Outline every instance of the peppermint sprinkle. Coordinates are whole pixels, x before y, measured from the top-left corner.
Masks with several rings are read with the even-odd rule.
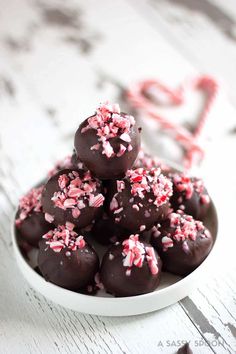
[[[42,212],[42,202],[41,204],[42,193],[44,186],[39,187],[31,189],[27,194],[20,199],[19,206],[19,215],[15,222],[16,226],[19,226],[22,222],[24,220],[33,212]]]
[[[131,184],[131,192],[133,196],[137,196],[142,199],[144,198],[146,193],[153,193],[155,197],[152,203],[159,207],[168,201],[172,194],[173,193],[172,188],[172,183],[168,178],[161,174],[160,168],[153,168],[149,169],[139,168],[134,170],[128,170],[126,176]],[[140,202],[139,205],[141,207],[143,206]]]
[[[51,230],[43,236],[43,240],[44,238],[46,240],[46,244],[55,252],[59,252],[63,249],[67,247],[68,251],[66,251],[66,256],[70,256],[70,251],[75,251],[75,250],[84,248],[86,244],[82,235],[79,236],[75,231],[69,229],[65,226],[59,226],[53,230]]]
[[[109,258],[108,256],[109,260],[113,260],[114,259],[114,255],[110,253],[109,254]]]
[[[50,215],[52,214],[46,213],[45,214],[45,220],[50,223],[53,223],[54,219],[54,216]]]
[[[184,215],[179,213],[171,213],[169,216],[170,223],[170,227],[174,229],[174,233],[172,234],[173,239],[177,241],[191,240],[195,241],[197,236],[198,232],[204,230],[204,227],[201,221],[195,221],[192,216],[188,215]]]
[[[156,226],[153,226],[152,229],[152,233],[153,237],[157,238],[158,237],[162,234],[161,233],[158,229],[158,228],[160,225]]]
[[[96,134],[98,138],[98,143],[90,147],[91,150],[99,150],[100,146],[102,146],[102,154],[106,155],[107,158],[111,158],[116,156],[120,157],[128,150],[129,153],[132,149],[131,140],[131,128],[135,125],[135,121],[133,117],[125,114],[121,114],[120,109],[118,104],[111,104],[107,103],[101,103],[100,105],[96,110],[95,115],[87,119],[88,125],[81,130],[82,134],[87,132],[88,130],[92,129],[96,130]],[[119,151],[115,152],[109,140],[117,137],[119,137],[121,141]],[[127,146],[126,146],[122,143],[127,143]]]
[[[202,222],[194,220],[192,216],[179,213],[172,213],[168,216],[171,230],[166,236],[162,237],[162,243],[164,252],[169,248],[174,246],[174,241],[180,242],[181,240],[183,249],[187,254],[189,251],[189,246],[187,241],[195,241],[198,237],[205,238],[210,236],[209,232],[204,226]],[[157,227],[161,227],[160,225]]]
[[[130,276],[131,274],[131,269],[129,267],[126,271],[126,276]]]
[[[114,196],[111,201],[110,206],[110,210],[112,211],[116,210],[119,206],[118,202],[115,196]]]
[[[185,194],[186,199],[190,199],[192,197],[194,189],[194,187],[190,177],[184,174],[178,175],[180,174],[175,174],[173,177],[173,181],[174,185],[179,192],[184,192]],[[181,204],[181,201],[180,202]]]
[[[123,207],[120,208],[115,210],[114,213],[114,214],[118,214],[122,212],[123,211]]]
[[[143,232],[146,228],[146,226],[145,225],[141,225],[140,228],[140,232]]]
[[[170,237],[164,236],[162,239],[163,250],[165,251],[169,248],[173,247],[173,241]]]
[[[158,273],[157,261],[153,247],[145,247],[144,244],[139,241],[139,236],[140,235],[136,234],[135,235],[131,235],[128,240],[123,241],[122,245],[124,246],[123,249],[122,255],[124,256],[123,263],[124,267],[125,267],[129,268],[126,270],[126,275],[129,276],[131,275],[131,267],[134,266],[141,268],[143,265],[144,260],[146,260],[148,264],[151,273],[154,275]]]
[[[203,180],[199,178],[192,178],[190,177],[186,174],[174,174],[173,177],[173,181],[174,185],[177,190],[177,191],[182,192],[185,194],[185,198],[190,200],[194,192],[198,194],[200,198],[200,202],[203,204],[208,204],[210,203],[210,199],[207,193],[206,192],[204,185]],[[183,200],[181,201],[180,199],[179,203],[181,204]]]
[[[190,251],[187,241],[184,241],[182,245],[182,247],[185,253],[188,254]]]
[[[58,185],[60,189],[59,191],[54,193],[53,197],[51,198],[55,206],[64,210],[68,209],[72,209],[72,215],[75,219],[79,218],[82,208],[83,210],[86,206],[98,208],[103,205],[105,197],[101,193],[97,194],[97,189],[100,188],[100,182],[92,177],[89,171],[84,172],[72,171],[65,174],[61,174],[58,179]]]
[[[157,261],[153,247],[147,247],[145,248],[146,252],[146,258],[150,269],[152,274],[154,275],[158,273],[159,270],[157,265]]]
[[[91,195],[89,202],[89,206],[94,207],[98,207],[102,206],[105,199],[103,195],[101,194],[96,195],[98,196]]]
[[[135,205],[131,205],[133,206],[131,207],[137,211],[139,211],[139,206],[137,204],[133,204]]]
[[[122,144],[120,144],[120,149],[118,153],[117,152],[117,157],[121,157],[125,152],[126,151],[126,147]]]

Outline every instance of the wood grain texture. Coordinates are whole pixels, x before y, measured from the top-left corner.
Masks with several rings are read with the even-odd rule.
[[[97,102],[106,98],[111,100],[120,98],[121,89],[135,80],[155,76],[172,85],[180,83],[184,77],[194,74],[200,69],[220,73],[225,80],[233,81],[234,45],[221,28],[216,27],[213,20],[205,17],[202,11],[188,23],[189,9],[176,3],[173,7],[170,1],[148,2],[121,1],[117,2],[101,1],[98,7],[93,0],[63,2],[58,0],[34,2],[23,0],[8,0],[0,8],[0,218],[0,353],[174,353],[183,341],[190,341],[194,353],[235,353],[235,318],[236,314],[235,293],[235,270],[228,259],[218,260],[226,264],[220,272],[212,275],[212,279],[179,303],[155,313],[128,318],[105,318],[80,314],[66,310],[49,302],[29,287],[20,274],[12,254],[10,235],[10,224],[18,197],[41,179],[56,160],[71,152],[73,144],[73,132],[84,116],[89,115]],[[225,152],[235,149],[234,121],[235,112],[223,97],[216,114],[218,131],[214,120],[208,129],[215,137],[216,143],[211,146],[202,168],[203,174],[216,190],[219,182],[224,176],[224,170],[233,169],[228,181],[231,186],[235,178],[236,162],[231,163],[231,156]],[[220,58],[212,64],[213,51],[219,52],[219,45],[226,46],[231,58],[227,68],[220,67]],[[222,213],[235,203],[236,187],[232,186],[231,195],[219,196],[222,201]],[[232,236],[231,223],[234,210],[224,213],[224,230],[227,235]],[[208,51],[206,36],[214,35],[217,39],[215,45]],[[197,51],[204,48],[205,54],[204,59]],[[182,24],[172,21],[175,16],[182,20]],[[223,162],[222,171],[218,171],[219,159]],[[227,115],[227,124],[221,121],[222,115]],[[213,176],[217,170],[218,180]]]

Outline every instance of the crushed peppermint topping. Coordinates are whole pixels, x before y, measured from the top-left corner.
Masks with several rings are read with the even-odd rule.
[[[140,232],[143,232],[146,228],[146,226],[145,225],[141,225],[140,228]]]
[[[164,236],[162,239],[163,250],[165,251],[169,248],[173,247],[174,244],[173,241],[170,237]]]
[[[134,234],[136,235],[132,235],[122,243],[123,249],[122,255],[124,256],[123,262],[123,266],[128,268],[126,271],[126,275],[130,275],[132,266],[137,266],[135,267],[141,268],[143,265],[144,260],[146,260],[148,264],[150,270],[153,275],[157,274],[159,270],[158,269],[156,256],[153,247],[145,247],[144,244],[139,241],[139,234]]]
[[[192,178],[190,177],[186,174],[174,174],[173,177],[173,182],[176,189],[180,192],[184,192],[186,200],[187,199],[191,199],[193,192],[195,192],[199,194],[201,203],[204,204],[209,204],[210,200],[209,196],[205,192],[204,184],[202,179],[198,178]],[[179,202],[182,203],[182,201]]]
[[[96,195],[97,187],[99,187],[99,183],[91,176],[90,171],[83,172],[83,176],[77,171],[70,171],[72,172],[62,174],[58,178],[58,184],[60,191],[54,193],[53,197],[51,198],[55,206],[64,210],[68,209],[72,209],[72,214],[74,218],[78,218],[81,213],[81,209],[85,208],[87,204],[91,207],[98,208],[103,205],[104,200],[105,200],[104,196],[100,193]]]
[[[84,248],[86,244],[83,236],[79,235],[73,230],[72,230],[65,226],[59,226],[53,230],[51,230],[44,235],[43,234],[43,239],[47,240],[46,241],[46,244],[55,252],[59,252],[63,249],[66,248],[69,250],[73,251]],[[67,256],[69,256],[69,254],[67,250]]]
[[[188,243],[185,241],[184,241],[182,245],[182,248],[185,253],[188,254],[190,251]]]
[[[126,151],[127,149],[129,153],[132,149],[131,140],[130,132],[131,134],[131,129],[135,124],[135,120],[131,115],[121,114],[119,104],[111,104],[107,103],[101,103],[99,107],[96,110],[95,115],[87,119],[88,125],[81,129],[82,134],[86,132],[91,129],[96,130],[96,134],[98,137],[98,144],[91,146],[90,150],[99,150],[100,146],[102,147],[102,154],[105,154],[107,158],[118,157],[122,156]],[[121,141],[120,143],[119,150],[115,152],[109,140],[116,137],[119,137]]]
[[[19,206],[19,213],[18,217],[15,221],[16,226],[19,226],[22,222],[24,220],[33,212],[42,212],[42,204],[41,200],[42,196],[42,193],[44,186],[39,187],[31,189],[27,194],[20,199]]]
[[[158,229],[158,228],[160,225],[159,223],[157,226],[153,226],[151,230],[152,232],[152,236],[156,238],[160,236],[161,234],[161,233]]]
[[[46,221],[50,223],[53,223],[54,219],[54,216],[48,213],[44,213],[46,214],[44,216]]]
[[[191,215],[185,215],[181,213],[172,213],[168,216],[170,224],[170,228],[173,230],[166,236],[162,237],[162,243],[164,252],[169,248],[174,246],[174,241],[181,241],[185,244],[183,246],[186,252],[187,249],[186,241],[190,240],[195,241],[198,236],[204,238],[208,238],[210,235],[209,231],[205,228],[202,222],[195,220]]]
[[[149,169],[140,168],[133,170],[128,170],[126,174],[126,178],[128,178],[131,184],[131,193],[133,196],[137,196],[143,199],[146,193],[152,192],[156,198],[152,201],[158,208],[162,205],[167,202],[172,194],[172,183],[168,178],[161,174],[160,168],[153,168]],[[143,206],[140,202],[139,205],[141,207]]]
[[[112,199],[110,203],[110,210],[113,211],[119,208],[119,206],[118,202],[116,198],[117,195],[115,194]]]
[[[55,192],[51,199],[56,207],[66,210],[67,209],[72,209],[72,216],[77,219],[81,213],[81,209],[85,208],[88,205],[97,208],[103,205],[105,198],[101,193],[97,194],[97,188],[101,186],[98,181],[91,176],[90,171],[84,171],[82,176],[78,171],[72,171],[67,173],[61,174],[58,179],[58,183],[60,191]]]

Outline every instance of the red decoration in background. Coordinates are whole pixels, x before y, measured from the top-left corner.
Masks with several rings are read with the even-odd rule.
[[[140,109],[147,114],[147,117],[151,118],[158,122],[162,128],[171,132],[176,140],[182,145],[186,152],[184,158],[184,166],[187,171],[193,166],[193,164],[201,160],[204,156],[204,152],[199,143],[199,138],[202,134],[203,128],[208,117],[211,109],[214,103],[219,86],[216,80],[208,76],[200,76],[198,78],[186,81],[175,90],[168,88],[157,80],[146,80],[139,82],[131,87],[127,92],[127,97],[131,104],[136,109]],[[166,100],[165,104],[169,106],[176,106],[181,105],[185,102],[186,92],[189,91],[199,90],[204,94],[206,101],[198,120],[198,122],[193,133],[182,126],[173,122],[166,117],[160,115],[157,111],[157,105],[163,105],[163,102],[158,102],[158,96],[156,102],[149,97],[152,89],[156,89],[158,93],[162,95]],[[152,96],[156,96],[154,92]]]

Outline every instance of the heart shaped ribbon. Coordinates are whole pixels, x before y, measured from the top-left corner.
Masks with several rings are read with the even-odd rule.
[[[205,124],[218,92],[219,85],[214,78],[207,76],[200,76],[200,77],[187,81],[174,90],[169,88],[157,80],[147,80],[139,82],[132,86],[127,92],[127,97],[131,104],[136,109],[141,109],[149,117],[158,122],[163,129],[170,131],[176,140],[181,144],[185,151],[184,162],[185,169],[188,170],[194,165],[192,164],[199,162],[204,156],[204,152],[199,143],[199,139],[202,133]],[[185,102],[186,94],[189,91],[199,90],[205,95],[205,104],[198,118],[198,121],[193,133],[188,130],[179,124],[176,124],[166,117],[157,112],[157,106],[162,105],[176,106],[181,105]]]

